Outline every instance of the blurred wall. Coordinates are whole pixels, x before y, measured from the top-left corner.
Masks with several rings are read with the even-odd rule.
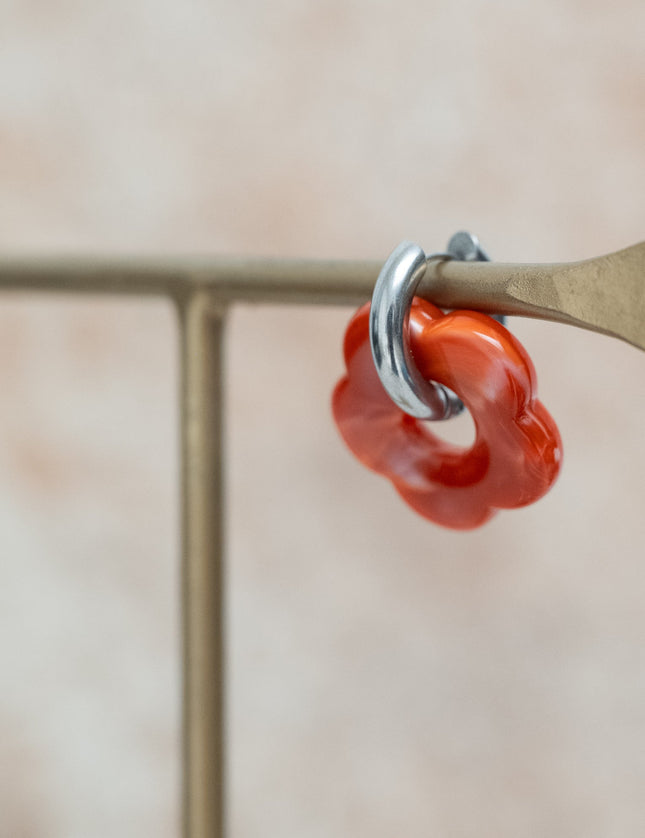
[[[479,532],[455,535],[414,518],[383,481],[361,469],[345,451],[331,424],[327,401],[341,369],[340,346],[349,310],[239,309],[231,317],[229,336],[230,825],[235,838],[318,836],[624,836],[645,832],[645,691],[642,551],[645,388],[641,353],[608,339],[551,324],[510,321],[536,362],[543,399],[560,424],[565,446],[565,468],[556,489],[535,507],[501,515]],[[496,259],[553,262],[598,255],[642,240],[645,203],[645,6],[636,2],[331,2],[35,2],[0,6],[0,242],[3,254],[116,253],[224,253],[383,258],[402,237],[439,249],[455,229],[473,229]],[[172,310],[162,302],[7,296],[0,297],[0,837],[178,836],[178,458],[176,333]]]

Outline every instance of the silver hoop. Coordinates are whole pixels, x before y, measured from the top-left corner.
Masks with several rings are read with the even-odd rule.
[[[420,419],[443,420],[460,413],[464,406],[455,393],[445,386],[424,379],[414,364],[407,336],[407,327],[410,308],[415,291],[425,272],[428,261],[456,259],[467,261],[488,261],[488,257],[481,247],[476,237],[466,232],[459,232],[452,237],[445,253],[438,253],[427,256],[418,245],[404,241],[391,253],[380,273],[373,292],[370,315],[370,341],[374,360],[379,377],[388,395],[404,412]]]

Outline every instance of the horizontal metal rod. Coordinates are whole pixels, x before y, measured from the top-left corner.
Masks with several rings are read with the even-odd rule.
[[[147,295],[167,295],[181,300],[189,298],[195,291],[207,291],[222,302],[285,303],[347,305],[359,304],[369,298],[381,266],[378,261],[332,261],[221,257],[205,258],[188,257],[184,258],[170,257],[160,259],[106,257],[102,258],[82,258],[0,259],[0,290]]]
[[[0,290],[90,293],[170,295],[181,302],[197,291],[206,291],[221,302],[356,305],[369,299],[382,263],[377,261],[330,261],[234,258],[135,259],[103,258],[46,258],[0,259]],[[613,254],[575,263],[532,265],[453,261],[430,263],[417,294],[445,308],[465,307],[487,312],[532,317],[566,323],[621,338],[645,350],[645,242]]]

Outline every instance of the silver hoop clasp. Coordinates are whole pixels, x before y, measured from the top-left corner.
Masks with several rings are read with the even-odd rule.
[[[373,292],[370,315],[370,343],[378,375],[387,393],[404,412],[420,419],[444,420],[463,411],[463,404],[455,393],[442,385],[424,379],[415,367],[407,337],[407,325],[411,303],[417,287],[425,272],[428,261],[439,259],[455,259],[467,261],[488,261],[488,257],[480,246],[476,237],[466,232],[458,232],[451,238],[446,252],[427,256],[418,245],[404,241],[391,253],[380,273]]]

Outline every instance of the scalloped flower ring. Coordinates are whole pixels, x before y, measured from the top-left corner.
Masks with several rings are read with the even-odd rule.
[[[544,495],[554,483],[561,465],[561,440],[556,424],[536,396],[536,374],[531,360],[519,341],[502,325],[487,315],[470,311],[454,311],[447,314],[425,301],[415,297],[410,311],[408,336],[414,363],[424,379],[447,386],[459,396],[470,412],[476,428],[475,444],[466,449],[444,441],[432,432],[430,423],[404,413],[387,395],[374,365],[369,340],[369,303],[358,310],[348,326],[343,349],[348,374],[337,384],[333,396],[333,415],[347,446],[363,464],[389,479],[403,499],[419,514],[436,523],[455,529],[472,529],[488,521],[498,509],[526,506]]]

